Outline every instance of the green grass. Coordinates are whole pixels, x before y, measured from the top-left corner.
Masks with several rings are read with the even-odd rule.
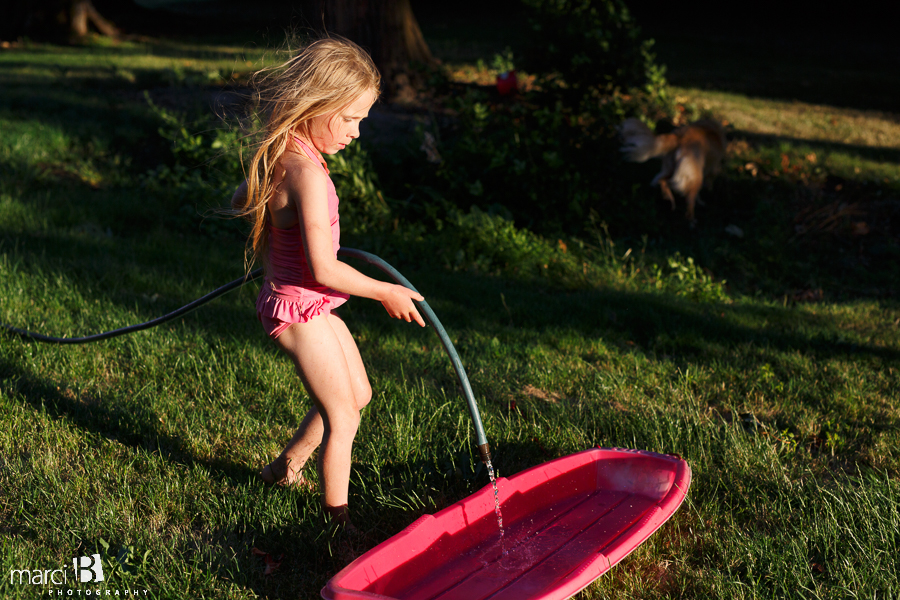
[[[896,301],[896,268],[874,269],[896,257],[896,229],[870,217],[867,237],[827,227],[804,210],[847,198],[873,210],[890,211],[897,202],[899,134],[893,116],[773,102],[745,96],[682,88],[683,100],[731,121],[733,144],[724,175],[693,233],[674,226],[640,241],[599,235],[580,250],[471,216],[454,225],[467,234],[446,256],[414,228],[400,227],[398,236],[350,235],[345,243],[387,255],[424,294],[454,339],[476,394],[501,476],[598,444],[678,453],[690,463],[695,478],[687,501],[669,523],[578,598],[891,598],[900,593],[900,451],[900,309]],[[350,496],[361,537],[335,540],[320,523],[317,497],[305,492],[267,489],[255,471],[278,453],[310,404],[291,367],[263,334],[253,312],[256,286],[249,285],[169,325],[89,346],[48,346],[3,336],[0,350],[0,596],[35,598],[55,587],[9,583],[10,569],[55,569],[77,556],[101,553],[108,580],[98,588],[148,590],[148,598],[311,598],[349,559],[388,538],[427,512],[436,512],[487,484],[487,474],[473,456],[474,434],[450,364],[433,333],[390,320],[376,303],[353,299],[342,313],[358,340],[375,391],[356,442]],[[227,68],[243,48],[172,45],[168,55],[142,44],[119,54],[100,49],[18,48],[0,54],[0,322],[47,333],[76,336],[145,321],[180,306],[241,274],[242,242],[233,227],[212,227],[189,212],[203,200],[171,198],[185,191],[184,179],[164,179],[154,168],[172,154],[142,90],[188,112],[206,92],[199,79],[166,80],[174,65],[194,60],[198,74]],[[270,576],[254,548],[284,559]],[[743,227],[743,239],[722,232],[727,223]],[[149,172],[172,191],[146,186]],[[201,178],[216,179],[222,172],[200,166]]]
[[[21,83],[26,79],[32,84],[49,84],[54,86],[77,87],[87,85],[108,88],[161,85],[190,85],[221,82],[243,77],[261,66],[261,61],[273,54],[250,43],[243,47],[183,42],[174,40],[150,39],[142,42],[122,41],[112,45],[95,44],[78,47],[57,47],[41,44],[27,44],[0,53],[0,62],[3,66],[3,81]]]

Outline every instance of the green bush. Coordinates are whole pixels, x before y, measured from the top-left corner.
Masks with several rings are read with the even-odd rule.
[[[695,263],[692,257],[684,257],[678,251],[672,256],[666,258],[666,266],[652,265],[652,282],[657,290],[669,292],[700,302],[730,302],[725,286],[726,281],[715,281],[711,276]]]
[[[445,221],[447,227],[444,231],[440,252],[446,267],[453,269],[465,269],[488,273],[505,273],[528,276],[541,275],[548,265],[557,261],[556,251],[546,240],[525,229],[517,229],[513,222],[500,215],[490,215],[473,206],[468,213],[451,210]]]
[[[654,226],[655,205],[635,196],[629,179],[621,177],[623,163],[615,127],[629,110],[622,103],[610,102],[592,115],[580,114],[570,109],[559,99],[548,104],[546,96],[524,94],[514,101],[499,101],[481,90],[471,90],[451,100],[458,118],[452,126],[441,130],[439,138],[446,141],[440,149],[444,160],[436,170],[438,182],[433,186],[443,190],[446,197],[464,211],[475,205],[486,212],[510,217],[518,225],[548,236],[581,235],[592,209],[616,231],[626,229],[646,232]]]
[[[655,63],[651,41],[642,39],[638,27],[620,0],[523,0],[530,10],[533,32],[526,47],[494,57],[495,68],[521,70],[538,76],[537,85],[527,85],[516,96],[502,96],[482,88],[452,90],[446,103],[457,117],[435,133],[443,160],[436,170],[437,182],[429,182],[464,212],[475,206],[487,213],[514,219],[515,224],[551,237],[582,235],[592,210],[619,236],[652,233],[658,225],[654,200],[638,193],[624,171],[632,168],[622,159],[617,127],[626,117],[640,115],[655,121],[670,115],[663,68]]]
[[[340,207],[342,230],[350,234],[365,235],[376,233],[385,229],[391,217],[391,211],[379,187],[377,178],[368,155],[360,144],[352,144],[341,152],[328,158],[328,164],[337,194],[341,201]]]
[[[180,230],[202,231],[215,235],[234,230],[237,225],[213,216],[215,211],[227,205],[236,187],[244,178],[240,155],[240,130],[228,127],[206,115],[189,122],[186,116],[165,109],[153,103],[148,96],[147,101],[152,112],[160,123],[158,134],[170,142],[171,155],[168,160],[145,172],[141,177],[142,190],[160,203],[161,217],[166,226]]]
[[[652,97],[662,99],[665,95],[664,68],[656,64],[652,49],[654,40],[642,39],[640,29],[621,0],[522,0],[530,11],[529,19],[531,34],[518,53],[520,69],[539,76],[542,85],[562,95],[571,105],[582,104],[596,97],[596,93],[610,94],[620,90],[642,90]]]

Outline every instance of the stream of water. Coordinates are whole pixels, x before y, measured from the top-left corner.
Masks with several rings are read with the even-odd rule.
[[[495,513],[497,517],[500,536],[500,542],[502,553],[505,557],[509,551],[505,548],[504,539],[505,532],[503,524],[502,512],[500,507],[499,492],[493,467],[491,461],[488,459],[485,464],[488,470],[489,477],[493,488],[494,495]]]

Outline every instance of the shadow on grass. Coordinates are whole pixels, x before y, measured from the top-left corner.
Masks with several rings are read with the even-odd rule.
[[[71,290],[84,299],[87,304],[97,306],[96,317],[104,317],[101,308],[115,306],[125,310],[135,310],[148,320],[164,315],[243,275],[240,242],[234,242],[234,253],[229,253],[230,244],[202,243],[199,247],[183,236],[163,234],[157,240],[141,239],[140,232],[147,233],[155,227],[138,219],[135,223],[134,238],[124,240],[109,234],[104,220],[98,224],[88,221],[74,226],[68,231],[57,231],[57,235],[6,230],[0,232],[0,250],[10,262],[10,273],[21,271],[23,277],[47,281],[65,282],[65,292]],[[235,315],[227,315],[219,322],[233,324],[237,321]],[[203,310],[220,310],[220,303],[214,301]],[[187,322],[191,322],[198,313],[188,313]],[[27,322],[9,323],[27,329]],[[233,290],[232,296],[243,292]]]
[[[574,330],[589,338],[632,340],[639,346],[651,349],[653,340],[662,333],[673,334],[690,333],[702,339],[730,346],[755,344],[784,351],[801,350],[822,358],[849,352],[858,352],[884,358],[900,358],[897,351],[875,346],[839,341],[846,338],[846,332],[835,319],[787,306],[783,307],[745,303],[727,304],[711,302],[696,302],[669,294],[619,291],[608,289],[572,291],[560,290],[545,282],[516,281],[471,273],[423,272],[419,266],[406,275],[423,292],[448,330],[463,328],[492,331],[508,328],[520,331]],[[897,306],[887,300],[884,307]]]
[[[13,72],[14,67],[28,67],[30,63],[0,63],[0,117],[15,123],[15,136],[5,136],[0,131],[0,144],[11,147],[21,146],[22,139],[51,140],[51,147],[28,146],[17,148],[16,152],[34,162],[89,162],[105,173],[114,168],[123,174],[138,175],[172,160],[172,142],[159,135],[161,120],[152,111],[145,97],[146,92],[155,105],[179,115],[186,115],[190,135],[200,135],[222,124],[212,115],[221,115],[240,101],[240,95],[231,86],[215,84],[206,69],[138,68],[119,69],[107,66],[85,67],[56,66],[54,76],[21,76]],[[9,180],[18,179],[19,171],[33,169],[33,165],[8,163],[1,167],[10,173]],[[188,169],[203,168],[203,164],[188,164]],[[61,152],[74,150],[77,156],[65,156]],[[197,114],[205,116],[202,124],[196,124]]]
[[[0,378],[14,383],[13,389],[29,406],[38,411],[45,411],[55,419],[63,419],[86,431],[94,433],[104,438],[153,453],[157,453],[172,463],[188,465],[201,464],[215,476],[238,481],[246,480],[256,473],[246,465],[222,459],[205,459],[194,456],[187,447],[183,440],[162,431],[157,425],[160,421],[159,416],[132,403],[119,402],[114,392],[100,400],[85,399],[66,391],[65,382],[57,382],[30,371],[17,364],[4,359],[0,363]]]
[[[663,265],[676,251],[690,257],[718,280],[727,280],[730,289],[740,294],[775,299],[813,289],[819,298],[839,303],[864,298],[878,298],[892,303],[900,292],[898,262],[900,255],[900,195],[892,185],[845,175],[798,173],[753,176],[737,170],[716,178],[711,189],[700,192],[703,205],[696,208],[697,227],[689,227],[684,217],[685,202],[677,197],[674,211],[649,183],[659,163],[623,167],[621,176],[636,183],[642,197],[650,197],[657,215],[658,230],[651,233],[646,249],[649,259]],[[621,247],[641,250],[640,231],[610,231]],[[880,156],[900,160],[900,154],[888,149],[868,149],[845,145],[840,148],[864,156]],[[769,142],[788,138],[764,138]]]
[[[87,99],[94,102],[98,101],[94,92],[100,90],[109,91],[119,89],[139,92],[145,89],[170,86],[184,93],[191,91],[183,88],[192,87],[200,91],[212,86],[209,78],[218,79],[218,74],[206,76],[218,67],[201,65],[194,67],[166,66],[145,68],[137,67],[121,67],[117,65],[40,65],[41,69],[53,70],[53,75],[33,75],[25,77],[12,71],[17,68],[22,69],[35,68],[31,62],[0,62],[0,82],[9,87],[5,95],[8,100],[35,97],[40,100],[40,87],[49,87],[59,90],[63,89],[77,94],[79,90],[92,90]],[[106,121],[110,115],[102,115]],[[46,106],[48,102],[39,102]],[[60,100],[58,95],[53,100]]]
[[[193,455],[182,440],[160,431],[158,416],[133,406],[122,407],[114,395],[107,395],[103,402],[87,404],[82,400],[63,393],[57,384],[5,360],[0,360],[0,378],[15,381],[14,391],[34,410],[46,412],[53,420],[62,420],[86,431],[135,449],[159,455],[171,464],[204,467],[212,478],[229,484],[231,510],[252,503],[267,503],[267,494],[290,494],[288,501],[297,503],[296,512],[303,517],[283,529],[258,520],[266,508],[250,511],[252,516],[240,517],[234,527],[208,529],[196,523],[193,540],[181,544],[177,554],[188,561],[208,562],[211,568],[201,579],[212,577],[221,581],[215,587],[227,581],[249,588],[264,598],[313,598],[327,579],[354,558],[387,537],[378,530],[367,530],[359,539],[336,536],[326,528],[318,514],[316,499],[307,494],[277,489],[260,491],[255,469],[221,458],[209,460]],[[264,574],[266,566],[263,557],[254,553],[256,549],[274,556],[283,555],[283,562],[274,575]],[[408,524],[410,520],[389,509],[379,513],[378,528],[387,521]],[[97,537],[82,540],[79,550],[104,552]],[[144,587],[159,587],[150,579],[145,579]],[[107,558],[114,561],[114,551]]]
[[[424,293],[447,330],[514,331],[538,333],[549,330],[572,330],[587,338],[603,339],[653,354],[678,356],[680,361],[701,363],[721,356],[724,350],[748,345],[783,353],[798,352],[820,359],[850,355],[888,361],[900,359],[897,350],[866,344],[850,335],[838,320],[793,308],[744,303],[731,304],[697,303],[671,295],[606,290],[562,291],[544,282],[524,282],[463,272],[457,273],[400,266],[410,281]],[[15,261],[37,271],[48,281],[64,281],[92,306],[116,306],[124,311],[139,309],[140,318],[153,319],[192,301],[184,289],[198,290],[197,279],[222,278],[203,287],[197,297],[242,274],[230,268],[240,265],[206,254],[206,244],[156,253],[154,248],[144,250],[145,256],[134,256],[134,248],[116,251],[117,242],[98,236],[66,239],[64,243],[41,234],[18,235],[10,231],[1,237],[2,247],[14,249]],[[265,343],[264,337],[256,335],[251,298],[241,290],[229,295],[242,294],[240,303],[216,301],[183,318],[183,325],[213,337],[226,335],[244,342]],[[356,314],[373,330],[405,336],[408,332],[386,317],[378,304],[359,299],[349,307],[351,322]],[[885,311],[897,306],[894,300],[882,300]],[[18,321],[10,324],[28,330],[28,322]],[[73,337],[97,332],[85,331],[68,334]],[[41,331],[50,336],[59,332]]]

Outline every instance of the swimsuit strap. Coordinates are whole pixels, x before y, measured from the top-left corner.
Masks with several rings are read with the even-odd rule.
[[[319,152],[316,151],[309,147],[298,135],[292,134],[294,141],[300,145],[306,152],[309,158],[315,158],[323,167],[326,173],[330,175],[330,170],[329,170],[326,162]],[[310,157],[309,155],[313,155]]]

